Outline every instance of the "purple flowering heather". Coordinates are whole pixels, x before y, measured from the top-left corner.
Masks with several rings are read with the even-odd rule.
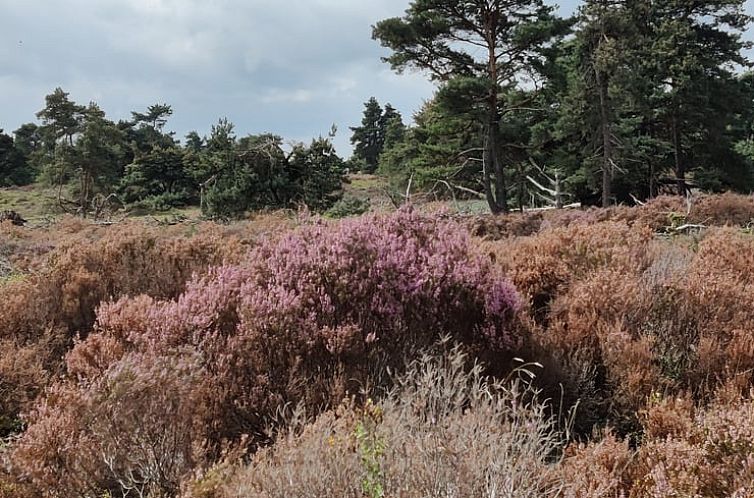
[[[99,313],[99,328],[124,337],[131,343],[151,349],[168,348],[189,344],[197,347],[220,336],[227,337],[232,342],[235,337],[259,336],[286,341],[288,347],[324,348],[333,355],[344,354],[343,335],[350,336],[349,344],[361,353],[371,344],[391,349],[410,339],[429,344],[442,334],[451,334],[463,340],[487,343],[495,348],[512,349],[518,346],[518,338],[512,334],[508,326],[519,302],[515,289],[490,261],[476,252],[468,233],[455,223],[405,210],[392,215],[367,217],[331,225],[320,223],[306,226],[252,250],[244,264],[218,268],[189,284],[185,293],[176,301],[162,303],[132,299],[104,306]]]
[[[174,301],[157,301],[147,297],[127,298],[99,309],[97,331],[75,347],[68,357],[68,373],[85,383],[132,355],[145,354],[169,356],[188,352],[200,358],[211,399],[205,400],[210,412],[204,415],[208,441],[235,440],[243,434],[259,434],[280,407],[301,402],[315,411],[384,378],[385,368],[402,368],[408,358],[445,335],[488,352],[510,352],[520,346],[520,339],[511,325],[520,301],[512,285],[490,259],[477,251],[468,233],[454,222],[406,210],[387,216],[374,216],[332,224],[317,222],[261,244],[239,265],[219,267],[189,283],[184,294]]]

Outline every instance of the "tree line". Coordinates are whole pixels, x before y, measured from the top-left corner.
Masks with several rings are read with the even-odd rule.
[[[315,138],[308,144],[286,142],[283,138],[272,134],[236,136],[234,124],[221,118],[206,137],[190,131],[181,144],[172,132],[166,131],[166,125],[173,112],[171,105],[153,104],[144,112],[133,112],[130,120],[111,121],[96,103],[80,105],[71,100],[68,93],[58,88],[45,98],[45,107],[36,115],[40,122],[24,124],[10,136],[0,131],[0,186],[23,185],[36,181],[56,188],[59,205],[71,212],[86,215],[113,205],[125,205],[133,209],[160,210],[199,204],[204,214],[213,217],[236,217],[250,210],[289,208],[304,205],[315,211],[326,211],[340,199],[345,170],[344,162],[336,153],[332,143],[335,129],[326,137]]]
[[[360,171],[387,176],[395,188],[429,191],[437,196],[485,199],[494,214],[529,205],[561,205],[568,200],[588,205],[643,201],[664,192],[688,193],[691,189],[750,192],[754,187],[754,73],[744,51],[752,46],[742,38],[753,18],[745,13],[744,0],[585,0],[572,18],[561,18],[542,0],[412,0],[403,16],[379,21],[373,28],[373,38],[390,50],[385,60],[395,71],[421,70],[438,85],[436,93],[416,112],[409,126],[395,107],[372,98],[365,104],[362,122],[351,128],[354,153],[346,162],[333,149],[332,136],[315,138],[310,144],[286,144],[281,137],[268,134],[237,137],[232,123],[221,119],[206,138],[192,131],[182,144],[165,129],[172,107],[158,103],[124,121],[112,122],[95,103],[81,107],[59,88],[46,97],[46,107],[36,115],[41,122],[22,125],[12,136],[0,133],[0,186],[40,181],[58,188],[60,204],[84,213],[113,198],[130,205],[158,208],[196,204],[211,216],[233,216],[250,209],[290,207],[304,203],[314,210],[325,210],[339,200],[345,171]]]
[[[687,193],[690,189],[751,191],[754,186],[754,78],[744,51],[752,46],[742,37],[753,18],[745,13],[745,0],[586,0],[573,18],[558,18],[554,8],[539,0],[413,0],[403,16],[382,20],[373,27],[373,37],[391,52],[385,59],[397,72],[417,68],[437,83],[437,92],[416,114],[411,127],[395,121],[388,127],[379,117],[377,101],[366,103],[363,124],[354,131],[355,157],[404,187],[407,183],[440,195],[484,198],[495,213],[526,205],[563,203],[563,197],[587,204],[610,204],[648,199],[664,192]]]

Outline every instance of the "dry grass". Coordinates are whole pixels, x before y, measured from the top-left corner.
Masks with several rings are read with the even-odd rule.
[[[548,460],[560,447],[562,440],[553,430],[544,405],[531,399],[536,395],[521,381],[496,381],[483,377],[480,366],[472,364],[458,348],[439,356],[427,356],[416,362],[398,382],[398,387],[382,400],[362,406],[346,403],[337,411],[324,414],[312,423],[286,433],[270,448],[259,452],[248,466],[237,467],[223,485],[221,495],[228,498],[333,496],[344,497],[493,497],[498,496],[535,497],[554,494],[558,488],[550,481]]]

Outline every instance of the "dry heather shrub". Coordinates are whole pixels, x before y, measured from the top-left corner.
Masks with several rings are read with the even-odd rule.
[[[548,459],[560,446],[560,439],[553,431],[544,405],[530,399],[533,394],[520,382],[496,382],[482,376],[479,365],[469,367],[467,358],[457,348],[439,357],[425,357],[415,363],[384,400],[358,408],[351,404],[344,405],[336,412],[328,412],[300,432],[288,432],[271,447],[258,453],[250,465],[239,468],[223,489],[225,498],[334,496],[341,497],[387,496],[404,497],[486,497],[501,496],[536,497],[556,494],[558,486],[549,479]]]
[[[0,437],[4,437],[20,429],[20,421],[15,416],[22,408],[30,405],[39,393],[39,388],[47,383],[49,374],[44,363],[45,351],[49,346],[45,341],[29,346],[20,345],[11,340],[0,341],[0,396]]]
[[[239,239],[225,239],[219,230],[211,230],[195,236],[163,236],[158,231],[135,225],[127,225],[108,233],[99,240],[88,243],[77,238],[62,244],[49,257],[46,270],[27,276],[20,284],[0,286],[0,300],[11,303],[0,308],[0,327],[7,336],[32,339],[48,329],[59,329],[70,335],[89,331],[94,321],[96,308],[101,302],[125,295],[149,294],[161,298],[173,298],[182,291],[186,282],[194,273],[233,257],[242,251]]]
[[[700,244],[697,256],[690,266],[687,277],[682,281],[680,290],[684,298],[684,306],[679,308],[694,324],[697,331],[700,352],[694,373],[698,380],[717,383],[754,368],[754,279],[754,238],[729,229],[719,229],[711,232]]]
[[[690,203],[684,198],[676,196],[661,196],[648,201],[645,205],[636,207],[616,206],[605,209],[600,208],[555,210],[531,213],[513,213],[502,216],[489,216],[477,217],[469,222],[469,227],[474,235],[490,240],[498,240],[519,236],[529,236],[548,230],[567,227],[573,224],[595,224],[609,221],[629,224],[638,228],[643,227],[656,231],[665,229],[673,223],[673,219],[693,224],[703,224],[707,226],[729,226],[746,227],[754,224],[754,195],[742,195],[730,193],[719,195],[703,195],[692,198]]]
[[[671,217],[678,216],[686,223],[701,224],[708,226],[732,226],[745,227],[751,224],[754,219],[754,196],[726,193],[721,195],[704,195],[692,198],[690,204],[686,199],[675,196],[662,196],[652,200],[644,206],[632,209],[624,209],[616,212],[616,218],[628,221],[639,226],[647,226],[657,230],[667,227],[671,222]]]
[[[498,240],[510,237],[530,236],[537,233],[540,229],[543,221],[543,217],[542,213],[526,214],[516,213],[502,216],[483,216],[475,217],[467,223],[470,231],[474,236],[490,240]]]
[[[593,271],[603,268],[612,268],[618,271],[633,271],[646,265],[645,256],[651,236],[649,231],[633,229],[626,224],[609,222],[594,225],[576,224],[569,227],[550,230],[528,238],[512,239],[484,245],[510,277],[516,287],[527,299],[533,311],[545,309],[556,296],[566,291],[570,284],[586,277]]]
[[[604,241],[604,249],[590,250],[591,260],[606,261],[598,265],[567,265],[568,258],[552,258],[552,262],[536,265],[548,252],[539,247],[525,251],[535,263],[534,268],[553,268],[557,263],[562,268],[550,282],[568,282],[555,287],[554,297],[543,319],[541,310],[534,309],[533,314],[540,325],[531,328],[542,347],[561,366],[562,382],[573,398],[581,398],[583,405],[613,421],[620,434],[637,429],[636,415],[654,391],[672,393],[690,391],[697,400],[707,400],[717,385],[754,367],[754,280],[751,276],[754,269],[754,238],[730,229],[718,229],[710,232],[695,249],[694,240],[646,241],[626,250],[627,238],[612,237]],[[511,264],[511,276],[520,289],[541,292],[542,283],[532,284],[524,255],[516,271]],[[543,233],[521,244],[525,246],[548,235]],[[601,259],[600,252],[608,254],[612,251],[619,256]],[[507,257],[515,260],[514,249]],[[576,226],[567,229],[575,233]]]
[[[617,439],[613,434],[608,432],[599,440],[593,441],[587,444],[571,444],[565,450],[562,459],[553,471],[553,481],[562,487],[562,498],[615,498],[626,496],[625,492],[631,487],[630,470],[634,464],[635,453],[629,448],[628,443]]]
[[[616,209],[615,214],[617,219],[623,220],[635,226],[643,226],[648,227],[654,230],[661,230],[670,225],[672,216],[677,215],[685,214],[688,208],[687,204],[683,198],[676,196],[661,196],[652,199],[643,206],[627,209]]]
[[[619,414],[617,418],[633,418],[626,415],[649,394],[658,377],[657,368],[652,366],[654,341],[640,332],[639,326],[645,319],[651,306],[652,292],[643,281],[643,272],[651,267],[655,251],[651,233],[643,229],[635,229],[623,223],[606,222],[594,225],[574,224],[568,227],[544,231],[533,237],[484,244],[527,300],[528,305],[525,309],[533,320],[529,322],[531,333],[540,346],[533,353],[536,359],[547,365],[547,376],[541,379],[541,387],[553,398],[561,398],[568,407],[581,400],[581,412],[576,429],[579,433],[591,433],[593,424],[605,420],[609,413]],[[616,401],[612,394],[617,388],[622,392]]]
[[[682,437],[692,432],[696,413],[696,407],[692,399],[688,396],[658,398],[656,395],[646,408],[641,411],[640,415],[644,429],[644,435],[647,440],[661,440],[671,437]]]
[[[540,212],[514,213],[498,216],[478,216],[467,221],[470,230],[474,235],[488,240],[495,241],[511,237],[524,237],[559,228],[565,228],[574,224],[596,224],[606,222],[615,222],[627,224],[639,228],[648,228],[655,231],[663,231],[675,221],[710,226],[725,226],[748,227],[754,223],[754,195],[743,195],[730,193],[719,195],[707,195],[695,196],[690,200],[677,196],[661,196],[650,200],[645,205],[634,207],[616,206],[605,209],[599,208],[552,210]]]
[[[98,307],[102,302],[128,295],[148,294],[163,299],[177,296],[194,273],[201,272],[210,266],[237,260],[247,242],[238,237],[226,237],[220,227],[203,226],[201,233],[189,234],[184,226],[165,231],[140,224],[130,223],[104,231],[85,226],[82,233],[72,233],[69,238],[58,242],[58,247],[48,256],[45,268],[7,281],[0,281],[0,340],[14,345],[12,349],[0,350],[0,366],[11,361],[19,372],[36,372],[33,376],[0,371],[0,383],[13,392],[11,396],[3,400],[1,418],[13,420],[47,383],[47,379],[60,371],[62,357],[72,345],[73,338],[80,334],[85,337],[92,328]],[[30,361],[28,365],[21,364],[16,354],[20,350],[35,350],[34,356],[23,354],[19,357]],[[66,222],[54,229],[60,232],[68,230],[73,222]]]
[[[649,437],[639,450],[635,479],[631,496],[647,496],[744,497],[752,496],[754,492],[754,404],[750,399],[732,404],[716,402],[707,411],[695,413],[686,401],[680,400],[672,403],[664,403],[650,410],[649,420],[651,424],[657,424],[657,419],[663,419],[664,430],[657,433],[657,437]],[[672,426],[672,430],[666,430],[668,425]],[[661,414],[651,413],[660,410]]]
[[[260,234],[268,234],[275,227],[289,227],[291,222],[271,215],[229,227],[206,223],[160,227],[134,221],[107,227],[92,225],[80,219],[68,218],[46,229],[15,228],[14,240],[23,240],[25,245],[40,246],[38,262],[31,266],[13,265],[22,271],[35,270],[25,277],[26,287],[7,289],[0,285],[0,298],[4,299],[20,293],[27,306],[5,306],[0,312],[0,327],[12,336],[21,330],[14,325],[23,324],[26,318],[40,323],[27,323],[30,336],[39,329],[63,327],[70,332],[88,332],[93,322],[95,308],[100,302],[133,295],[146,294],[162,299],[172,298],[183,292],[186,281],[196,273],[225,262],[236,263]],[[25,250],[13,246],[7,249],[11,263]],[[9,244],[0,236],[0,251]]]
[[[563,485],[563,497],[612,497],[657,498],[675,496],[706,498],[727,497],[750,497],[754,492],[754,401],[737,399],[733,401],[723,396],[706,410],[699,410],[688,397],[656,399],[643,413],[642,418],[645,428],[645,434],[641,445],[635,452],[630,450],[627,444],[608,434],[602,441],[570,446],[565,450],[563,459],[553,470],[553,480]]]
[[[67,358],[68,373],[75,381],[58,388],[71,390],[71,403],[82,397],[96,414],[109,397],[103,379],[109,379],[124,361],[139,366],[142,356],[172,357],[193,350],[201,362],[203,432],[197,435],[194,443],[208,442],[207,452],[214,457],[225,441],[238,441],[249,434],[251,447],[267,441],[267,425],[282,406],[302,404],[314,412],[341,402],[346,393],[358,393],[366,386],[385,385],[387,367],[404,368],[406,357],[435,342],[440,334],[449,333],[478,352],[496,353],[499,367],[524,340],[511,325],[518,305],[518,296],[506,277],[472,246],[470,237],[455,224],[405,210],[394,215],[353,220],[336,225],[313,224],[275,240],[269,240],[251,251],[243,264],[222,266],[192,281],[177,300],[163,301],[147,296],[125,298],[100,308],[97,331],[76,345]],[[66,434],[65,439],[86,442],[65,452],[72,462],[87,461],[90,446],[102,447],[102,436],[78,424],[67,429],[70,420],[56,414],[70,413],[65,396],[56,396],[52,395],[29,420],[29,429],[18,444],[19,459],[27,448],[36,448],[24,461],[27,471],[35,464],[50,474],[45,479],[77,475],[61,462],[56,453],[60,439],[50,439],[50,433]],[[145,393],[142,401],[158,408],[163,401],[155,394]],[[124,439],[120,451],[128,454],[136,442]],[[148,419],[141,421],[146,430],[158,422]]]
[[[560,378],[551,379],[564,385],[566,392],[564,397],[572,402],[580,398],[583,416],[578,419],[578,432],[590,433],[592,422],[612,420],[621,434],[638,429],[636,414],[654,391],[681,390],[698,384],[703,376],[699,367],[700,330],[704,328],[703,315],[689,297],[687,279],[695,256],[692,249],[680,241],[654,241],[641,230],[633,230],[623,225],[610,223],[588,227],[573,226],[566,230],[572,232],[571,245],[589,247],[589,256],[572,262],[567,258],[552,258],[553,264],[561,265],[564,284],[557,289],[542,319],[542,310],[533,310],[541,326],[531,329],[545,354],[555,361]],[[527,275],[523,257],[518,271],[510,270],[514,280],[523,290],[528,285],[515,276]],[[539,249],[526,251],[536,261],[547,252]],[[602,232],[602,236],[592,235],[591,230]],[[547,237],[545,232],[533,239]]]
[[[696,359],[696,347],[698,336],[694,332],[692,317],[683,315],[683,296],[667,285],[656,269],[633,274],[611,269],[604,269],[573,285],[569,292],[559,297],[553,305],[552,326],[537,335],[544,348],[557,358],[566,359],[576,356],[584,363],[597,367],[596,384],[589,392],[576,392],[576,397],[581,398],[587,408],[602,407],[603,416],[612,420],[621,432],[634,430],[637,426],[636,413],[644,405],[651,394],[656,391],[678,390],[688,386],[690,381],[687,377]],[[572,365],[565,361],[565,369],[578,369],[569,376],[578,378],[580,364]],[[584,430],[591,431],[587,425]]]
[[[741,195],[728,192],[721,195],[704,196],[699,199],[694,200],[691,211],[691,222],[698,223],[714,226],[733,226],[746,227],[754,222],[754,195]]]
[[[39,495],[30,487],[22,483],[18,482],[17,478],[9,472],[5,456],[4,456],[0,450],[0,461],[2,466],[0,466],[0,498],[37,498]]]
[[[101,496],[108,491],[114,496],[133,494],[140,496],[175,496],[181,480],[202,463],[201,437],[203,433],[201,367],[194,357],[132,355],[114,364],[103,376],[88,382],[59,384],[50,391],[45,401],[37,406],[27,419],[31,427],[12,448],[12,469],[20,482],[32,488],[41,496],[59,497],[78,496]]]
[[[710,232],[699,245],[698,255],[691,268],[696,277],[702,278],[706,276],[722,275],[745,284],[754,284],[754,237],[733,229],[715,229]]]

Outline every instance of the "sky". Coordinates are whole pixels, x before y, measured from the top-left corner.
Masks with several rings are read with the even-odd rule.
[[[270,132],[290,140],[307,142],[317,135],[326,135],[334,123],[338,128],[335,143],[341,155],[350,155],[349,127],[359,124],[364,102],[371,96],[392,104],[409,118],[434,91],[424,75],[416,73],[396,75],[379,58],[387,54],[371,36],[371,26],[381,19],[402,15],[410,0],[0,0],[0,128],[11,131],[32,120],[44,104],[44,97],[59,85],[78,103],[98,102],[112,120],[129,119],[132,111],[142,111],[154,103],[169,103],[175,112],[168,125],[180,138],[193,129],[204,135],[223,116],[235,123],[237,136]],[[561,0],[561,13],[568,14],[576,7],[578,0]],[[754,15],[754,0],[747,0],[747,11]]]

